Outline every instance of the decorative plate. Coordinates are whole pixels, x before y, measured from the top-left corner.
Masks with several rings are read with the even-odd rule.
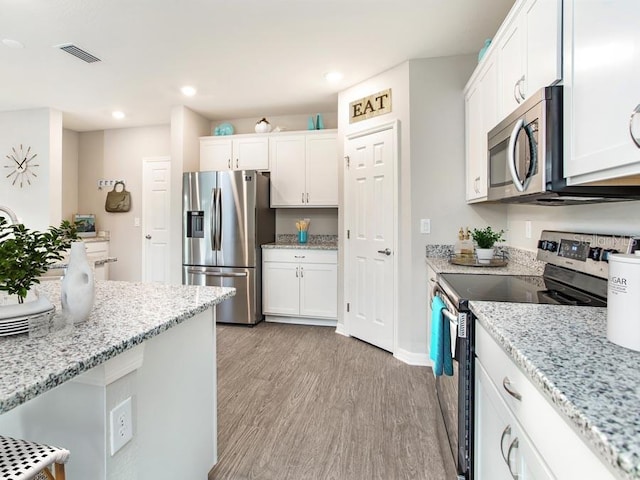
[[[474,267],[503,267],[507,265],[508,261],[506,257],[498,255],[488,261],[479,261],[476,256],[470,257],[465,257],[458,255],[451,255],[449,259],[449,263],[456,265]]]

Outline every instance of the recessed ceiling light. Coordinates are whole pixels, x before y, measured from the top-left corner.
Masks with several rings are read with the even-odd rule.
[[[334,83],[338,82],[343,79],[343,75],[341,72],[333,71],[325,74],[325,79],[329,82]]]
[[[186,96],[190,96],[188,97],[194,96],[197,92],[196,88],[192,86],[184,86],[181,88],[181,92]]]
[[[12,39],[6,38],[2,40],[2,44],[10,48],[24,48],[24,45],[20,42],[16,40]]]
[[[116,119],[120,120],[125,118],[125,113],[121,111],[113,111],[112,114],[112,116]]]

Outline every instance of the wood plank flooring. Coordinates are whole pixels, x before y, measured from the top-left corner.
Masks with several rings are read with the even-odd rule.
[[[209,480],[320,480],[397,480],[407,479],[440,480],[445,478],[435,430],[436,399],[432,372],[426,367],[409,366],[397,360],[390,354],[365,343],[336,334],[333,328],[262,323],[253,328],[218,325],[218,444],[219,462],[209,475]]]

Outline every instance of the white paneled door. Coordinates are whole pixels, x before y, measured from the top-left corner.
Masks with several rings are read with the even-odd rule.
[[[349,136],[345,142],[346,167],[345,178],[346,227],[348,231],[346,242],[345,275],[345,297],[348,307],[345,317],[345,326],[348,334],[384,349],[393,352],[395,331],[395,249],[397,208],[396,195],[397,123],[391,123],[385,127],[358,135]]]
[[[170,237],[170,187],[171,165],[169,157],[152,157],[143,159],[143,191],[142,214],[143,254],[143,267],[142,278],[144,282],[169,283],[170,257],[169,241]]]

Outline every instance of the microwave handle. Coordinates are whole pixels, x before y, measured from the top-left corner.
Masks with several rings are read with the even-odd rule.
[[[524,192],[528,186],[531,177],[528,174],[524,181],[519,180],[516,164],[516,156],[517,138],[520,132],[524,127],[524,121],[521,117],[516,123],[511,134],[508,147],[508,163],[514,186],[520,192]]]

